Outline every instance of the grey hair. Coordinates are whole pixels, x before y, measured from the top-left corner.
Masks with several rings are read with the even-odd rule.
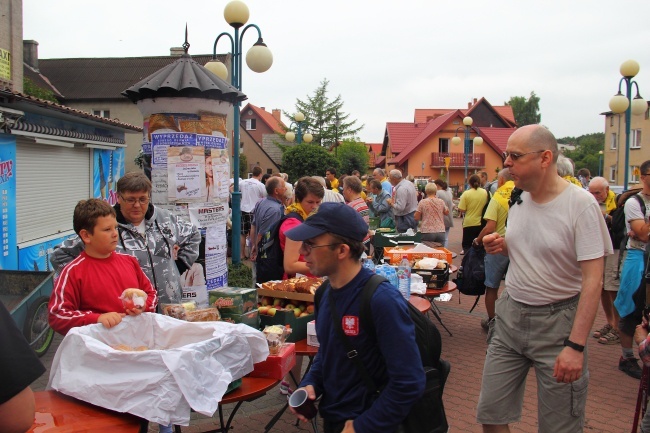
[[[562,177],[569,176],[574,176],[574,169],[573,162],[568,158],[561,154],[559,154],[557,162],[557,169],[558,175]]]
[[[500,170],[498,174],[498,178],[502,178],[504,181],[505,182],[513,180],[509,170],[509,168],[505,168],[501,170]]]
[[[389,172],[389,175],[391,178],[400,179],[402,178],[402,174],[400,170],[394,169]]]
[[[600,186],[603,187],[607,188],[609,187],[609,183],[605,178],[600,176],[592,177],[589,183],[589,187],[593,186],[596,187]]]

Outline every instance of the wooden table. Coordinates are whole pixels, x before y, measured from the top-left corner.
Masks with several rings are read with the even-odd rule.
[[[235,415],[243,403],[252,401],[265,395],[267,391],[273,388],[279,384],[281,380],[266,378],[243,377],[241,386],[233,391],[225,395],[219,403],[218,409],[221,428],[216,430],[212,430],[205,433],[213,433],[218,432],[225,433],[230,430],[232,421]],[[230,415],[225,426],[224,423],[222,405],[231,403],[237,403]],[[177,425],[175,428],[175,433],[181,433],[181,427]]]
[[[409,302],[411,304],[421,312],[421,313],[426,314],[427,312],[431,307],[431,306],[430,302],[426,299],[420,296],[416,295],[410,295]]]
[[[438,289],[427,289],[425,294],[421,295],[429,301],[431,307],[431,311],[436,318],[444,329],[452,336],[452,334],[449,330],[444,324],[440,316],[441,312],[439,308],[435,304],[434,298],[446,293],[451,293],[457,289],[456,283],[452,281],[447,281],[442,288]]]
[[[53,390],[35,392],[35,421],[28,433],[80,432],[84,431],[120,433],[131,433],[146,432],[148,423],[134,415],[112,411],[73,398]]]

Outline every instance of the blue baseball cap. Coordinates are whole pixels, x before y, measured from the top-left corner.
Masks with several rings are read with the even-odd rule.
[[[358,241],[363,241],[368,233],[368,225],[357,211],[346,204],[340,203],[327,202],[320,205],[315,213],[310,216],[300,225],[286,232],[286,236],[290,239],[296,241],[302,241],[314,238],[325,233],[331,233]]]

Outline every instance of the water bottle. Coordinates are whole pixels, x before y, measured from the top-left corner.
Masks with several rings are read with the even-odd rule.
[[[394,267],[390,265],[384,265],[387,280],[396,288],[398,288],[398,279],[396,271]]]
[[[368,258],[365,252],[364,252],[361,258],[362,262],[362,266],[367,269],[368,269],[373,272],[377,272],[376,271],[375,265],[372,259]]]
[[[410,284],[411,268],[407,256],[403,256],[403,257],[397,269],[398,285],[398,289],[404,298],[408,301],[410,294]]]

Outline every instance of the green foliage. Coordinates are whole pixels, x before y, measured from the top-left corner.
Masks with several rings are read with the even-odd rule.
[[[604,149],[605,137],[605,133],[593,133],[575,137],[565,137],[557,139],[559,143],[575,145],[575,150],[565,150],[564,155],[574,161],[576,172],[582,168],[588,168],[593,178],[598,175],[600,159],[599,152]]]
[[[338,146],[335,153],[339,163],[340,172],[346,174],[351,174],[353,170],[357,170],[361,173],[368,173],[369,155],[366,145],[363,143],[352,140],[346,140]]]
[[[512,97],[504,104],[512,107],[516,123],[520,127],[531,124],[539,124],[541,120],[541,115],[539,112],[539,104],[540,98],[532,91],[528,100],[522,96],[516,96]]]
[[[316,144],[326,147],[331,147],[338,141],[353,137],[364,128],[362,124],[359,128],[355,126],[357,120],[349,120],[350,115],[342,111],[343,103],[339,94],[334,100],[330,100],[327,94],[329,82],[326,78],[319,85],[312,96],[307,96],[307,101],[296,100],[296,111],[301,112],[305,115],[305,120],[303,123],[303,132],[309,132],[314,136],[312,144]],[[283,112],[288,117],[293,119],[294,113]]]
[[[50,90],[44,89],[36,85],[33,81],[26,77],[25,77],[23,81],[23,93],[29,96],[32,96],[40,99],[47,100],[53,102],[58,103],[54,93]]]
[[[240,155],[239,166],[239,177],[245,180],[248,176],[248,171],[249,173],[247,158],[245,154],[241,153]]]
[[[296,180],[304,176],[309,176],[316,175],[324,177],[326,170],[331,167],[339,169],[339,164],[335,156],[322,147],[314,144],[301,144],[287,149],[284,153],[282,159],[282,164],[283,170],[288,174],[289,179]]]
[[[235,265],[228,263],[228,285],[231,287],[249,288],[253,288],[254,286],[252,269],[244,264],[242,263]]]

